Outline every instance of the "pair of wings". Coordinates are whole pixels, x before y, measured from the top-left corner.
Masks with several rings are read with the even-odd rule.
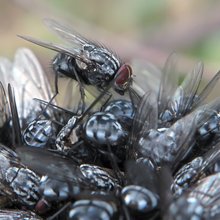
[[[123,63],[122,62],[118,55],[110,49],[103,45],[99,43],[89,40],[82,36],[74,30],[65,25],[62,24],[52,19],[44,19],[44,22],[48,29],[55,33],[59,37],[64,41],[64,44],[59,44],[38,40],[32,37],[26,36],[18,36],[24,39],[38,45],[55,51],[59,53],[63,53],[68,55],[80,61],[85,63],[87,65],[93,64],[94,66],[99,64],[91,60],[88,50],[85,50],[85,47],[98,48],[102,48],[104,52],[114,57],[118,62],[119,66]],[[139,95],[143,95],[147,88],[154,90],[159,85],[159,81],[161,73],[156,67],[149,63],[145,62],[141,62],[134,60],[132,64],[133,73],[135,74],[134,81],[132,87]],[[87,86],[86,88],[89,92],[91,94],[95,97],[97,96],[97,90],[94,91],[94,88],[90,88],[93,86]],[[146,77],[148,78],[148,82],[146,82]],[[116,95],[118,98],[118,94],[113,94]]]
[[[212,168],[215,163],[219,161],[220,155],[220,146],[218,142],[211,150],[210,150],[201,157],[197,157],[192,160],[186,164],[185,164],[175,173],[174,180],[174,184],[175,184],[181,179],[185,176],[189,176],[191,175],[189,186],[194,183],[198,181],[204,175],[208,169]],[[194,162],[196,158],[200,158],[197,160],[202,160],[202,161],[198,168],[197,166],[199,166],[197,164],[195,168]],[[189,172],[188,167],[190,167],[190,169],[194,169],[195,172],[192,174],[187,173]]]
[[[90,54],[83,48],[86,47],[97,48],[101,48],[105,50],[105,52],[110,54],[116,57],[119,61],[120,63],[120,60],[116,54],[106,47],[100,44],[87,39],[75,31],[65,25],[62,24],[52,19],[44,19],[44,23],[48,28],[50,30],[60,37],[61,39],[65,41],[66,45],[61,45],[36,39],[32,37],[17,35],[20,37],[26,40],[43,47],[59,52],[66,54],[88,65],[92,64],[95,65],[96,63],[90,59]]]
[[[179,163],[183,158],[188,151],[194,144],[196,140],[195,134],[197,129],[205,123],[210,120],[213,115],[220,111],[220,99],[217,99],[212,102],[206,105],[199,107],[189,114],[183,117],[167,128],[159,140],[162,141],[163,137],[166,142],[166,137],[170,135],[171,132],[174,132],[175,136],[175,143],[177,147],[176,149],[170,149],[170,154],[172,151],[176,151],[174,157],[172,156],[170,163],[174,170],[175,170]],[[149,130],[158,128],[157,99],[152,97],[151,93],[147,92],[142,98],[137,108],[134,118],[129,143],[129,148],[130,158],[135,158],[140,150],[139,140],[143,137],[147,135]],[[155,144],[154,148],[158,148],[162,147],[155,138]],[[146,154],[142,156],[147,156]],[[153,141],[151,144],[153,145]]]
[[[189,191],[182,194],[178,199],[174,200],[169,204],[173,205],[168,209],[167,209],[165,213],[166,213],[165,218],[168,219],[175,219],[177,215],[178,216],[183,218],[181,219],[188,219],[193,216],[192,215],[197,217],[199,219],[211,219],[215,220],[219,219],[220,215],[219,208],[220,176],[220,173],[215,173],[217,174],[214,174],[204,178],[196,183],[195,186],[191,187]],[[196,212],[197,209],[202,210],[201,212]]]
[[[180,85],[178,85],[179,77],[177,73],[177,59],[176,54],[171,54],[168,58],[166,62],[164,67],[160,85],[158,96],[158,109],[159,115],[163,114],[166,110],[170,111],[173,115],[173,121],[177,120],[188,113],[196,107],[203,103],[205,99],[210,93],[215,86],[218,81],[220,77],[220,71],[218,71],[210,81],[206,85],[202,90],[200,88],[202,80],[203,72],[204,67],[202,62],[197,63],[191,73],[187,74],[186,76]]]
[[[45,73],[42,68],[38,60],[31,50],[25,48],[21,48],[16,51],[13,62],[6,58],[0,57],[0,70],[1,92],[1,104],[0,108],[3,109],[5,103],[7,107],[7,99],[4,91],[8,86],[9,83],[14,89],[14,93],[17,106],[18,114],[20,118],[27,118],[31,113],[31,111],[35,111],[36,103],[34,105],[33,99],[36,98],[45,100],[49,101],[52,94],[50,86],[48,81],[47,81]],[[7,109],[3,110],[7,118],[10,115]]]
[[[14,98],[16,102],[18,114],[21,124],[23,119],[29,118],[29,123],[37,117],[37,114],[46,104],[47,101],[48,103],[53,95],[51,84],[54,82],[49,82],[46,74],[34,53],[30,49],[24,48],[19,48],[15,53],[13,62],[4,57],[0,57],[0,121],[1,126],[11,118],[11,114],[9,110],[9,101],[7,95],[5,91],[8,87],[8,84],[10,84],[12,88],[14,94]],[[53,104],[61,106],[64,108],[72,108],[78,104],[77,100],[74,99],[75,93],[77,88],[74,90],[72,83],[73,80],[69,80],[64,82],[64,88],[60,96],[57,96],[57,100],[53,100]],[[34,100],[35,99],[46,101],[44,106],[42,102]],[[66,102],[62,102],[63,99]]]

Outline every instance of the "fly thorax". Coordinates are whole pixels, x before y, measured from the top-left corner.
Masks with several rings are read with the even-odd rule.
[[[74,203],[73,204],[69,212],[68,220],[69,219],[84,219],[91,220],[89,219],[109,220],[113,219],[113,215],[117,212],[115,204],[107,202],[108,201],[103,201],[95,199],[92,200],[79,200]]]
[[[124,203],[127,207],[133,211],[142,213],[146,213],[151,211],[157,207],[158,207],[159,198],[158,195],[144,187],[136,185],[129,185],[125,187],[124,187],[121,192],[121,196]]]
[[[118,182],[119,181],[115,178],[109,173],[107,169],[98,166],[86,164],[82,164],[81,166],[80,164],[80,169],[83,175],[87,180],[88,181],[96,187],[101,190],[105,190],[109,191],[114,190],[119,187]]]
[[[97,112],[90,116],[86,123],[85,123],[83,127],[84,133],[84,138],[94,146],[98,146],[97,147],[105,145],[115,146],[118,145],[123,144],[127,141],[126,140],[128,134],[127,131],[124,130],[122,126],[117,120],[113,114],[104,112]]]
[[[199,175],[198,171],[200,170],[204,161],[202,157],[196,157],[195,159],[181,167],[175,175],[174,178],[174,182],[172,186],[172,189],[175,194],[178,195],[182,194],[182,192],[188,188],[197,180],[197,176]]]

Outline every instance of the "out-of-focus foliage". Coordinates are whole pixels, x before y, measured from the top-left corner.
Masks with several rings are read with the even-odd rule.
[[[109,1],[105,0],[61,0],[50,0],[46,1],[42,0],[15,0],[9,1],[5,0],[1,0],[0,5],[0,32],[1,36],[0,47],[0,54],[6,56],[12,56],[17,47],[27,46],[35,49],[33,50],[42,56],[48,56],[51,52],[32,45],[17,38],[16,34],[30,35],[42,39],[56,40],[55,36],[47,31],[42,23],[42,19],[46,17],[52,17],[61,20],[68,21],[75,29],[93,39],[97,39],[102,41],[111,47],[127,60],[134,58],[132,57],[146,59],[162,66],[167,56],[167,55],[173,51],[184,54],[187,60],[201,59],[205,62],[208,72],[215,72],[219,68],[220,52],[220,2],[216,0],[204,1],[206,0],[197,0],[193,1],[189,0],[182,1],[174,0],[161,0],[157,1],[151,0],[113,0]]]

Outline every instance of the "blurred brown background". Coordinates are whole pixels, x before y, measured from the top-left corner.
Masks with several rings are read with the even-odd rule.
[[[23,0],[0,0],[0,56],[8,56],[12,58],[16,48],[24,46],[31,48],[37,53],[41,60],[49,67],[49,60],[55,53],[47,50],[24,41],[16,36],[17,34],[33,36],[39,39],[44,39],[54,41],[58,39],[44,27],[42,19],[46,17],[50,17],[67,22],[77,31],[88,37],[104,43],[112,48],[127,61],[135,58],[147,60],[162,67],[167,57],[173,50],[183,55],[182,67],[185,68],[186,64],[194,63],[198,60],[204,61],[205,65],[205,72],[208,77],[212,76],[220,67],[220,2],[216,0],[211,0],[207,1],[203,0],[183,0],[185,1],[171,0],[158,1],[152,0],[138,0],[134,1],[130,0],[92,0],[88,1],[84,0]]]

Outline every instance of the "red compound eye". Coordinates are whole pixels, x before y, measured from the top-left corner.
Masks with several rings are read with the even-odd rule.
[[[35,207],[36,212],[40,214],[44,214],[50,209],[50,205],[48,203],[45,199],[40,199],[42,200],[39,200]]]
[[[116,77],[115,84],[115,89],[118,91],[125,91],[129,85],[130,80],[131,82],[132,76],[132,70],[130,66],[126,64],[122,65],[116,74],[115,79]]]

